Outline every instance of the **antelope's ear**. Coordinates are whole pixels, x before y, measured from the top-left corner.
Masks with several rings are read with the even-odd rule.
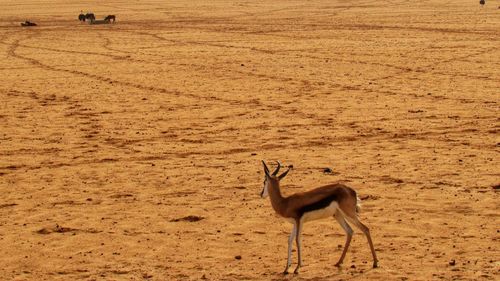
[[[291,169],[289,167],[289,169],[279,176],[278,177],[279,180],[283,179],[288,173]]]
[[[265,173],[267,177],[271,177],[269,175],[269,170],[265,162],[264,161],[263,159],[262,161]]]

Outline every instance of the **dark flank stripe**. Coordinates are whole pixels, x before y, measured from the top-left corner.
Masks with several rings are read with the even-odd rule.
[[[300,211],[299,212],[300,216],[304,215],[305,213],[317,210],[322,209],[330,205],[333,201],[337,201],[338,196],[337,194],[333,194],[320,200],[316,202],[309,205],[307,205],[298,210]]]

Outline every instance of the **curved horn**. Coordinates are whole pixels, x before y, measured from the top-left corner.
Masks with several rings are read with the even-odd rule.
[[[279,171],[281,167],[281,164],[278,160],[277,162],[277,167],[273,173],[271,174],[274,176],[276,176]]]
[[[266,175],[269,176],[269,170],[265,162],[264,161],[263,159],[262,161],[264,168],[264,170]]]
[[[288,173],[291,169],[290,167],[289,169],[279,176],[278,177],[279,180],[283,179]]]

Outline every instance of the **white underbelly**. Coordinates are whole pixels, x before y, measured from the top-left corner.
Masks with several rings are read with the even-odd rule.
[[[324,208],[304,213],[302,217],[302,221],[304,222],[321,219],[326,218],[332,218],[334,214],[335,214],[338,207],[338,203],[334,201],[331,204]]]

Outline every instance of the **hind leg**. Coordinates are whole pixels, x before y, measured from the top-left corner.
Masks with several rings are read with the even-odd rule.
[[[370,233],[369,228],[359,221],[358,217],[355,211],[353,212],[349,212],[344,214],[346,219],[352,224],[359,228],[365,235],[366,236],[371,250],[373,261],[373,268],[379,267],[378,266],[378,261],[373,244]]]
[[[345,231],[347,236],[345,244],[341,256],[335,266],[339,267],[342,264],[347,252],[352,238],[353,232],[352,228],[348,225],[341,212],[337,211],[334,216],[335,218],[341,226]]]

